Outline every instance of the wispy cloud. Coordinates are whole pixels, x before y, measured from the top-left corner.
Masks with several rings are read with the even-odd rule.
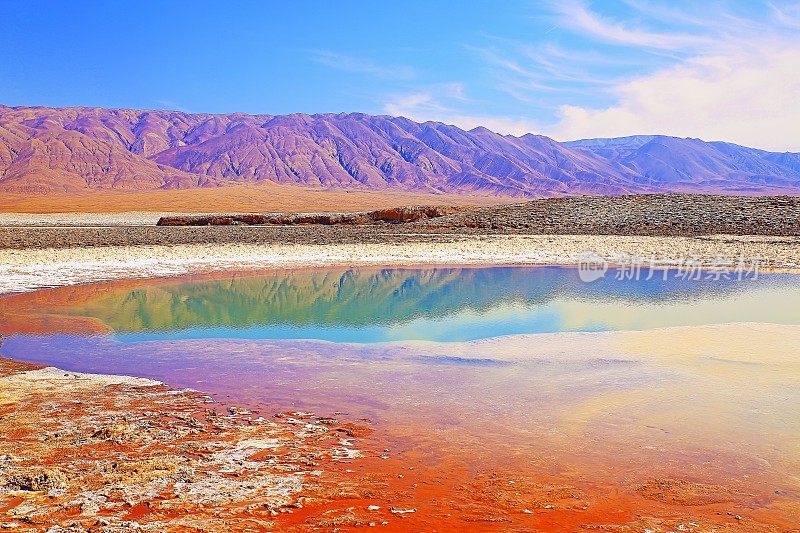
[[[355,57],[327,50],[314,50],[309,53],[312,60],[325,66],[339,70],[356,73],[360,73],[386,79],[405,80],[411,79],[416,76],[416,72],[411,66],[395,65],[389,65],[379,64],[363,58]]]
[[[649,19],[678,24],[707,28],[710,22],[708,17],[701,16],[696,10],[682,9],[674,2],[667,4],[645,0],[621,0],[623,4]]]
[[[407,88],[381,99],[382,111],[420,121],[435,120],[470,129],[480,125],[504,134],[544,133],[560,140],[652,133],[730,141],[766,149],[800,151],[800,32],[800,3],[691,4],[642,0],[621,0],[613,10],[606,3],[577,0],[550,0],[548,14],[542,16],[557,29],[533,33],[528,40],[519,35],[500,37],[482,34],[461,48],[471,54],[483,76],[483,87],[467,77],[468,83],[406,83]],[[342,67],[368,72],[379,67],[359,62],[344,62],[330,55],[321,58]],[[466,94],[481,94],[477,99]]]
[[[434,117],[441,117],[454,113],[454,106],[468,101],[463,84],[456,82],[431,85],[410,93],[394,94],[387,97],[383,105],[384,112],[390,115],[401,116],[417,120],[421,117],[428,117],[423,120],[439,120]]]
[[[475,46],[471,48],[494,74],[498,90],[513,96],[517,101],[541,108],[543,101],[556,109],[555,121],[540,131],[561,140],[654,133],[732,141],[752,146],[778,150],[800,150],[800,33],[800,4],[768,4],[739,6],[753,10],[746,16],[715,4],[692,10],[644,0],[622,0],[630,9],[611,15],[598,13],[581,0],[569,0],[550,4],[558,29],[570,36],[557,45],[551,41],[526,43],[494,39],[489,50]]]
[[[773,3],[769,3],[768,5],[774,19],[777,23],[789,28],[796,29],[800,28],[800,3],[778,6]]]
[[[495,88],[526,105],[542,108],[552,106],[554,101],[562,100],[567,94],[580,94],[592,90],[594,86],[607,84],[605,79],[594,76],[574,61],[570,62],[554,57],[546,50],[539,50],[525,44],[506,41],[504,45],[508,48],[504,51],[496,49],[468,45],[464,47],[480,58],[495,81]]]
[[[624,23],[601,15],[593,11],[584,3],[578,0],[562,0],[551,4],[558,17],[558,21],[561,26],[591,37],[610,43],[622,45],[643,47],[664,50],[679,50],[711,45],[714,41],[712,37],[705,35],[677,32],[658,32]]]
[[[540,73],[530,67],[524,66],[517,60],[511,57],[502,54],[492,49],[473,46],[467,46],[465,47],[478,55],[490,66],[507,75],[511,75],[519,78],[525,81],[524,86],[529,89],[534,89],[544,91],[559,90],[547,84],[539,81],[542,77]]]
[[[770,32],[763,22],[751,21],[714,6],[692,11],[667,4],[641,0],[621,0],[629,8],[617,13],[615,17],[595,11],[583,0],[553,0],[545,3],[550,9],[550,19],[558,30],[554,36],[528,42],[496,36],[485,36],[488,45],[466,45],[484,64],[497,81],[496,88],[523,103],[549,102],[551,107],[569,102],[580,96],[606,98],[610,89],[639,75],[644,71],[654,71],[702,55],[726,52],[731,42],[744,42],[756,35]],[[791,18],[791,10],[783,9],[775,12],[775,18]],[[563,42],[556,44],[558,37]]]

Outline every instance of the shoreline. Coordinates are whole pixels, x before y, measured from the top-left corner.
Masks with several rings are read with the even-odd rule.
[[[175,389],[159,381],[136,377],[74,372],[16,360],[2,354],[0,364],[0,452],[0,530],[41,531],[53,526],[85,528],[120,528],[133,531],[188,527],[197,524],[241,531],[258,528],[291,530],[308,517],[304,502],[316,502],[313,512],[322,514],[331,503],[327,486],[341,484],[342,468],[358,460],[363,451],[352,446],[372,431],[368,426],[309,413],[290,412],[267,415],[268,405],[256,413],[191,389]]]
[[[58,248],[0,249],[0,294],[23,292],[42,288],[73,285],[127,278],[142,279],[211,273],[325,267],[394,267],[575,266],[585,260],[588,251],[609,266],[630,264],[632,258],[644,260],[640,267],[675,268],[689,258],[697,263],[695,267],[720,267],[720,258],[733,261],[740,257],[757,262],[760,271],[800,272],[800,240],[757,236],[668,237],[575,235],[480,235],[427,234],[423,235],[403,235],[404,239],[373,243],[312,243],[139,245],[123,246],[93,246]]]

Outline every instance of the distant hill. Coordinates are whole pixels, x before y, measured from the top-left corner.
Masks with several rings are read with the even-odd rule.
[[[267,181],[335,189],[497,194],[519,196],[613,195],[654,192],[709,192],[731,194],[800,194],[800,154],[767,152],[731,144],[660,136],[639,136],[614,139],[595,139],[560,143],[540,135],[527,134],[520,137],[496,134],[485,128],[466,130],[436,122],[419,123],[403,118],[352,113],[307,115],[191,114],[174,111],[147,111],[89,108],[0,107],[0,191],[39,194],[103,190],[145,190],[208,187],[237,183],[253,184]]]
[[[774,187],[788,190],[797,189],[800,185],[800,153],[774,153],[723,142],[707,142],[697,139],[653,135],[603,139],[590,139],[562,143],[566,146],[588,154],[593,154],[619,165],[647,179],[662,190],[701,190],[710,189],[723,191],[732,188],[745,192],[757,192],[766,188]]]

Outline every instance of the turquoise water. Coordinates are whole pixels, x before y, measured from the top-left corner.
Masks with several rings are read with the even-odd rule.
[[[380,269],[334,269],[223,275],[212,279],[184,278],[103,284],[61,289],[68,297],[51,298],[43,291],[33,312],[70,319],[90,317],[111,330],[105,334],[76,333],[72,328],[58,329],[66,323],[50,320],[51,331],[25,335],[6,332],[2,353],[11,357],[77,371],[139,375],[193,387],[215,375],[221,388],[234,387],[241,374],[285,372],[286,384],[302,384],[310,373],[337,359],[347,366],[385,360],[391,350],[381,348],[383,342],[426,341],[454,343],[516,334],[632,330],[746,322],[800,324],[800,276],[775,274],[740,280],[711,279],[685,280],[662,270],[638,280],[618,279],[616,270],[597,282],[583,283],[575,269],[559,267],[496,267],[492,268]],[[433,365],[444,368],[503,365],[503,361],[428,357],[413,361],[425,373]],[[364,350],[348,347],[349,343],[363,344]],[[297,364],[285,366],[290,358]]]
[[[640,280],[617,279],[619,272],[612,270],[604,279],[591,283],[581,282],[575,269],[558,267],[527,268],[498,267],[494,268],[393,269],[275,273],[267,275],[208,281],[185,281],[113,293],[84,306],[79,312],[98,318],[113,327],[115,339],[122,342],[162,340],[228,338],[237,339],[315,339],[336,342],[368,343],[413,340],[448,342],[467,341],[503,335],[568,331],[636,330],[671,326],[742,322],[800,323],[800,277],[787,275],[763,275],[757,279],[730,280],[718,279],[684,280],[668,271],[643,272]]]
[[[758,363],[758,349],[750,365],[735,362],[723,344],[715,343],[694,357],[689,365],[675,363],[686,346],[651,344],[641,350],[614,344],[607,337],[576,336],[560,342],[558,336],[498,338],[510,334],[633,330],[746,322],[800,325],[800,276],[773,274],[739,281],[719,279],[685,280],[663,273],[639,280],[617,280],[615,270],[596,283],[582,283],[575,269],[555,267],[507,268],[370,269],[336,269],[220,275],[212,279],[182,278],[89,285],[15,297],[18,308],[26,298],[27,313],[46,313],[49,331],[24,334],[6,331],[1,355],[79,372],[134,375],[160,380],[176,387],[188,387],[247,404],[316,410],[321,412],[346,411],[356,417],[409,419],[422,409],[446,428],[457,422],[481,432],[495,420],[518,420],[517,439],[539,439],[544,431],[578,404],[623,393],[660,394],[643,423],[662,424],[659,413],[671,401],[678,419],[693,408],[698,415],[713,412],[715,421],[724,419],[744,435],[757,434],[763,421],[749,416],[754,410],[775,413],[774,420],[783,420],[773,398],[789,399],[796,406],[796,383],[763,390],[753,386],[767,374],[773,378],[796,373],[796,347],[784,348],[787,364],[770,366]],[[108,333],[82,333],[68,326],[73,318],[107,326]],[[759,405],[737,405],[732,399],[757,394]],[[687,391],[686,403],[678,405],[676,391]],[[659,359],[658,354],[675,348],[677,353]],[[502,438],[511,428],[495,428]],[[476,345],[458,342],[489,339]],[[753,345],[763,347],[763,338]]]

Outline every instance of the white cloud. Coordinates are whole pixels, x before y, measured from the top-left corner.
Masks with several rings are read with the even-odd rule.
[[[726,53],[695,57],[668,68],[618,84],[611,91],[616,98],[616,104],[603,108],[564,105],[560,109],[561,120],[545,132],[559,140],[593,137],[621,136],[648,133],[697,137],[709,140],[725,140],[751,146],[774,150],[800,150],[800,44],[772,42],[753,48],[734,46]]]
[[[452,113],[451,104],[468,101],[462,84],[454,82],[434,85],[409,94],[393,95],[383,104],[384,112],[391,115],[402,116],[408,118],[424,116],[439,116]],[[431,117],[424,120],[436,120]]]
[[[617,13],[619,20],[593,11],[584,0],[551,0],[550,5],[559,28],[581,38],[576,43],[571,40],[522,42],[503,37],[486,37],[492,42],[487,46],[463,45],[478,56],[495,81],[494,91],[512,96],[515,107],[498,112],[490,111],[495,102],[484,94],[481,101],[469,101],[461,84],[430,85],[384,100],[383,111],[420,121],[437,120],[469,129],[480,125],[504,134],[544,133],[560,140],[645,134],[659,134],[727,141],[770,150],[800,151],[800,33],[800,3],[740,5],[738,13],[731,5],[709,4],[687,9],[687,5],[641,0],[622,0],[631,9]],[[555,114],[544,120],[542,112]]]

